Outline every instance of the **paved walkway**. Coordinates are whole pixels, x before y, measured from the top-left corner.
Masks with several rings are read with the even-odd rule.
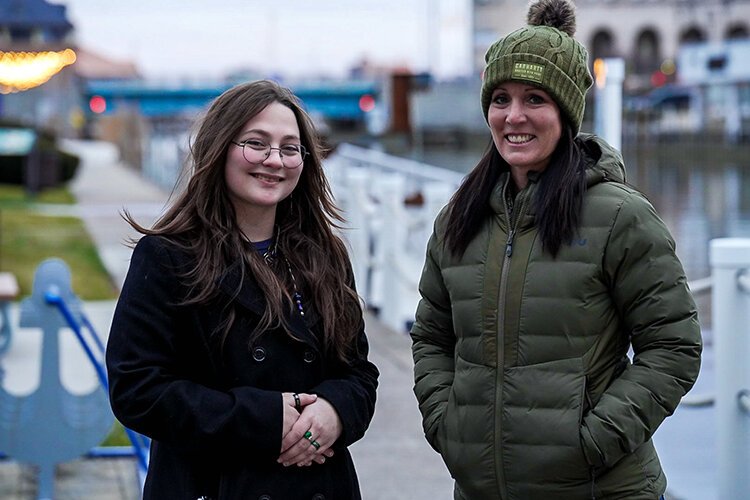
[[[440,459],[423,439],[419,414],[412,391],[412,366],[408,336],[390,331],[370,315],[366,318],[371,347],[371,358],[381,371],[379,397],[374,420],[364,439],[351,448],[358,471],[364,498],[368,500],[449,500],[452,496],[452,481]],[[140,177],[137,172],[118,162],[115,150],[107,144],[70,142],[67,146],[83,156],[81,168],[71,187],[79,203],[71,212],[83,219],[114,282],[119,285],[125,280],[131,250],[122,243],[136,234],[119,216],[125,208],[142,224],[149,225],[163,210],[169,194]],[[83,500],[131,500],[139,497],[134,459],[81,459],[58,466],[56,481],[56,498]],[[3,385],[19,393],[33,391],[38,378],[39,337],[20,329],[14,332],[14,341],[2,364],[7,374]],[[31,468],[9,460],[0,461],[0,499],[23,500],[36,498],[35,474]],[[71,390],[86,392],[96,385],[95,375],[80,352],[76,354],[75,344],[61,349],[72,354],[68,362],[63,361],[63,378],[72,381]],[[108,333],[115,302],[86,303],[86,312],[100,335]]]
[[[365,500],[451,500],[452,482],[443,464],[423,439],[419,415],[412,391],[412,366],[408,336],[387,329],[371,315],[366,320],[371,346],[371,357],[381,370],[379,397],[373,422],[364,439],[352,446]],[[122,243],[134,233],[118,214],[124,207],[140,222],[148,226],[162,210],[169,194],[141,178],[137,173],[118,162],[113,147],[102,143],[70,143],[69,148],[78,150],[83,158],[82,168],[71,187],[79,202],[73,211],[83,219],[114,282],[119,285],[125,278],[131,251]],[[659,429],[654,438],[669,481],[670,500],[711,500],[716,498],[715,410],[711,408],[681,408]],[[56,489],[58,499],[95,500],[131,500],[139,497],[135,465],[133,459],[83,459],[60,465],[57,472]],[[38,367],[33,354],[39,348],[32,335],[17,331],[9,353],[1,361],[7,373],[3,386],[12,386],[17,391],[32,391]],[[0,498],[11,500],[34,499],[36,490],[34,472],[28,467],[7,460],[0,462]],[[85,361],[74,358],[80,354],[71,354],[63,369],[74,370],[65,377],[80,390],[95,386],[94,374]],[[100,334],[108,333],[114,302],[88,303],[85,309]],[[713,393],[713,349],[707,346],[702,373],[692,394],[700,395]],[[74,353],[72,346],[63,352]]]

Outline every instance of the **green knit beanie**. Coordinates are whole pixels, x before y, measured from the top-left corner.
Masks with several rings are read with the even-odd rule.
[[[576,134],[580,129],[585,107],[585,96],[593,81],[587,65],[587,50],[573,38],[575,31],[575,8],[566,0],[541,0],[531,5],[528,15],[528,26],[514,31],[490,46],[485,56],[486,66],[484,71],[481,92],[481,105],[486,121],[493,91],[502,82],[511,80],[528,82],[538,86],[549,93],[570,121]]]

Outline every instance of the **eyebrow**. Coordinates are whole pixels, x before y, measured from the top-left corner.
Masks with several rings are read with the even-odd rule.
[[[268,139],[271,135],[270,133],[262,129],[251,129],[242,132],[240,136],[244,136],[248,134],[257,134],[262,136]],[[301,140],[299,136],[293,134],[289,134],[282,137],[282,140]]]
[[[544,91],[544,89],[540,87],[533,85],[526,85],[522,87],[523,92],[540,91]],[[494,92],[500,90],[498,91],[508,92],[507,88],[502,84],[499,84],[493,91],[494,94]]]

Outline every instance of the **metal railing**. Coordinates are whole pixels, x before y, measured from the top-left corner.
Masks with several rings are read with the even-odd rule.
[[[79,311],[77,316],[54,287],[50,287],[44,297],[47,303],[56,307],[70,327],[96,372],[99,382],[107,393],[109,388],[107,375],[103,359],[105,352],[105,347],[90,321],[83,311]],[[91,456],[102,457],[121,456],[126,455],[135,456],[139,467],[139,472],[144,478],[148,467],[150,439],[123,426],[125,432],[133,447],[112,447],[111,451],[108,447],[97,447],[90,452]],[[96,354],[91,346],[92,342],[96,350]]]
[[[712,299],[712,312],[715,337],[716,367],[716,397],[719,498],[750,498],[750,476],[747,472],[750,465],[750,365],[748,361],[750,357],[750,238],[712,239],[710,249],[713,284]]]

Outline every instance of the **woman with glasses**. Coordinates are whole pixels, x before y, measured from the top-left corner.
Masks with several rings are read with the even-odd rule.
[[[115,415],[125,426],[152,438],[149,468],[144,487],[144,498],[217,499],[360,499],[357,477],[347,447],[362,437],[374,413],[378,371],[369,360],[362,313],[344,243],[333,232],[342,219],[334,204],[321,164],[321,148],[310,119],[290,91],[266,80],[233,87],[215,100],[198,128],[191,150],[191,175],[186,187],[152,228],[144,228],[127,215],[129,223],[144,236],[138,241],[114,316],[107,351],[111,402]]]

